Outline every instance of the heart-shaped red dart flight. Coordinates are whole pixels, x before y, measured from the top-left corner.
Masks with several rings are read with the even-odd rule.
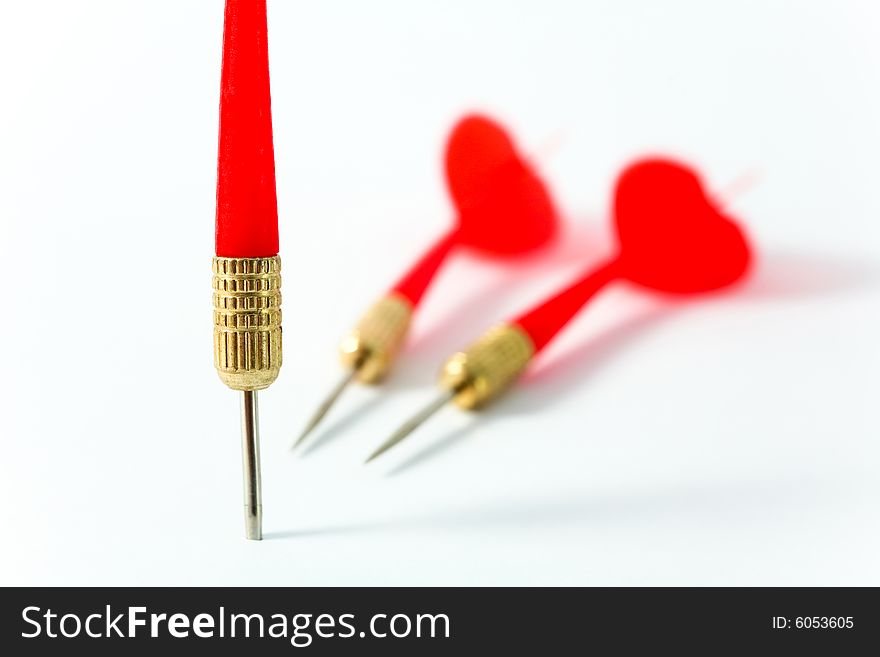
[[[545,245],[555,236],[558,225],[557,216],[547,188],[537,174],[517,152],[510,136],[499,124],[484,116],[470,115],[460,120],[454,127],[447,142],[445,164],[447,184],[457,214],[455,227],[435,244],[400,280],[391,290],[405,296],[414,306],[418,303],[442,263],[454,247],[470,247],[490,257],[507,257],[523,254]]]
[[[638,284],[658,291],[686,294],[716,290],[735,282],[745,273],[750,260],[750,250],[742,231],[707,194],[695,172],[670,160],[652,159],[636,163],[622,173],[616,187],[614,212],[620,249],[621,275]]]
[[[510,137],[499,125],[484,117],[471,115],[458,123],[450,135],[446,151],[446,175],[449,191],[458,212],[457,240],[460,245],[471,247],[492,256],[516,255],[541,247],[553,237],[557,229],[557,217],[545,185],[516,151]]]
[[[619,252],[610,262],[588,273],[566,289],[515,320],[533,341],[536,354],[550,341],[596,292],[613,280],[622,278],[656,291],[675,294],[692,294],[718,290],[740,280],[747,271],[751,258],[751,252],[745,235],[708,195],[695,171],[682,164],[667,159],[646,159],[633,164],[620,175],[616,186],[614,206]]]

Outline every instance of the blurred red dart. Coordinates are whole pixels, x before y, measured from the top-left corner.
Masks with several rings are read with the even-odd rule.
[[[442,395],[398,430],[369,457],[368,462],[399,442],[451,399],[461,408],[470,409],[481,406],[506,389],[522,372],[531,361],[595,294],[612,281],[623,279],[657,292],[679,295],[703,293],[721,289],[742,279],[752,258],[748,242],[740,229],[706,193],[697,174],[686,166],[669,160],[650,159],[635,163],[622,173],[616,185],[614,210],[618,241],[618,253],[605,264],[590,270],[563,290],[512,321],[492,329],[465,351],[456,354],[446,362],[441,374]]]
[[[446,147],[445,164],[447,184],[456,212],[456,224],[427,251],[399,280],[388,293],[369,309],[354,328],[341,340],[340,355],[347,372],[319,407],[293,446],[299,445],[320,422],[348,384],[355,379],[365,383],[376,383],[387,373],[404,341],[414,312],[441,266],[452,252],[461,248],[468,248],[493,258],[514,257],[536,249],[548,243],[557,231],[557,216],[547,189],[537,174],[517,151],[508,133],[498,124],[483,116],[472,115],[462,119],[453,128]]]

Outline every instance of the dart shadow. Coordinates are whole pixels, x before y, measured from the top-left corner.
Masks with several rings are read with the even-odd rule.
[[[496,413],[500,416],[529,414],[546,408],[563,399],[565,395],[582,392],[582,387],[595,378],[623,352],[637,342],[640,336],[678,313],[680,302],[660,303],[656,306],[616,324],[580,345],[565,351],[539,364],[525,374],[514,388],[493,407],[486,409],[485,414],[489,416]]]
[[[429,445],[403,461],[387,472],[385,476],[390,477],[398,476],[431,460],[438,457],[464,443],[477,429],[481,425],[472,417],[470,422],[465,425],[447,433],[438,440],[434,441]]]
[[[808,254],[791,251],[771,251],[759,259],[754,273],[736,298],[746,301],[775,301],[835,297],[875,285],[880,281],[880,266],[876,263],[825,254]]]
[[[807,508],[823,503],[840,493],[819,480],[806,477],[778,477],[771,480],[751,479],[662,484],[642,487],[629,487],[616,491],[573,491],[568,494],[535,499],[519,499],[468,505],[464,507],[442,509],[429,513],[334,526],[306,528],[264,533],[265,539],[293,539],[400,531],[462,531],[494,529],[533,530],[540,527],[582,527],[591,531],[605,531],[649,523],[655,527],[658,521],[676,519],[702,523],[709,518],[716,527],[724,517],[740,518],[761,514],[778,513],[786,509]]]

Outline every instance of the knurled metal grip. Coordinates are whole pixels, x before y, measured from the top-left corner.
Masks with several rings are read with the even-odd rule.
[[[214,363],[221,380],[230,388],[241,391],[251,391],[266,388],[277,378],[282,361],[281,296],[280,257],[274,256],[262,258],[242,258],[214,257],[213,262],[213,279]]]
[[[534,346],[531,339],[522,329],[515,325],[500,325],[490,330],[466,350],[456,354],[447,361],[441,372],[440,383],[445,389],[456,392],[452,400],[461,408],[472,409],[481,406],[509,386],[525,368],[534,354]]]
[[[374,383],[386,374],[405,339],[412,315],[412,304],[401,295],[393,293],[381,299],[370,308],[351,331],[345,335],[340,345],[340,358],[345,366],[355,369],[358,380],[364,383]]]

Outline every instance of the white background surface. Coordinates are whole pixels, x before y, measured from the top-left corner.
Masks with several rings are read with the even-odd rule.
[[[0,462],[0,584],[880,584],[879,299],[880,6],[870,1],[611,2],[270,2],[270,40],[285,302],[285,364],[278,382],[261,396],[266,541],[243,540],[237,396],[219,383],[211,363],[210,295],[222,2],[4,2],[0,29],[0,247],[2,251],[2,458]],[[694,163],[747,227],[761,256],[753,279],[738,293],[674,307],[622,286],[607,293],[558,340],[516,391],[479,418],[449,410],[370,468],[360,461],[389,431],[433,394],[433,377],[442,360],[488,326],[535,301],[608,248],[608,199],[615,175],[631,158],[647,152],[673,153]],[[339,336],[451,219],[439,166],[442,142],[453,120],[474,108],[506,121],[549,178],[570,232],[555,254],[516,271],[460,257],[451,262],[427,298],[401,366],[384,390],[351,390],[303,456],[286,449],[338,372],[334,351]]]

